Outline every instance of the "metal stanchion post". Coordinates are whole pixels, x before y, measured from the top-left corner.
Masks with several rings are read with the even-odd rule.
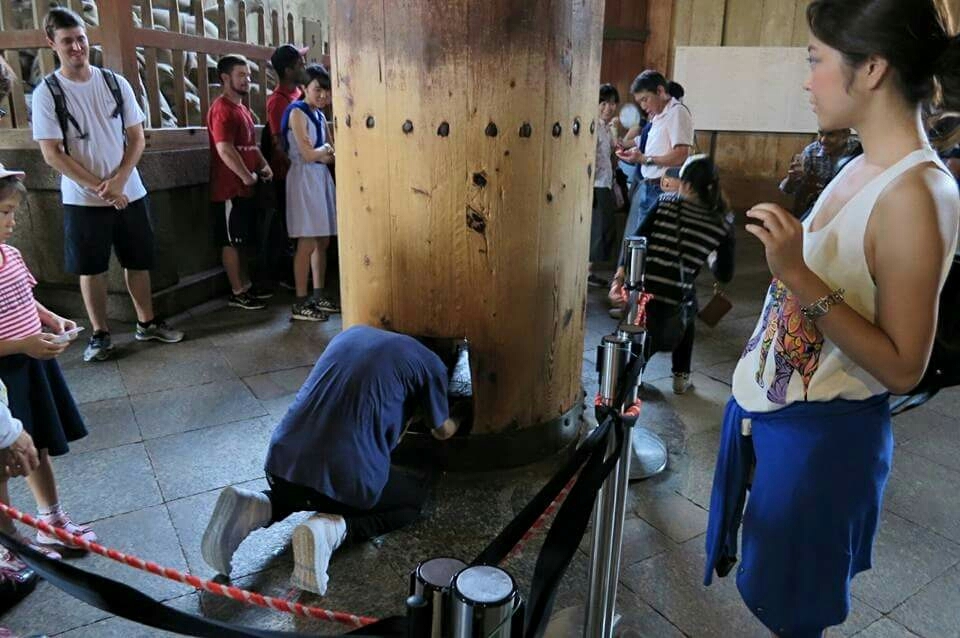
[[[644,329],[638,329],[638,315],[640,307],[640,298],[643,292],[647,246],[646,238],[638,236],[632,236],[624,238],[624,251],[626,258],[626,269],[624,287],[628,294],[627,307],[620,324],[617,329],[618,334],[631,337],[635,351],[639,356],[645,356],[644,348],[646,333]],[[667,449],[661,438],[647,428],[635,426],[630,433],[632,453],[632,467],[628,476],[629,480],[637,480],[651,477],[661,472],[666,468],[668,457]],[[639,384],[633,389],[626,408],[630,407],[636,401],[639,389]]]

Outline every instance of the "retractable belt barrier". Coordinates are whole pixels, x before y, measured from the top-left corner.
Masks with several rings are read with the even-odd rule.
[[[552,512],[557,511],[537,560],[525,609],[523,638],[535,638],[542,635],[551,611],[557,586],[577,549],[588,524],[598,492],[619,459],[625,430],[636,418],[636,411],[623,415],[609,406],[598,405],[596,409],[600,423],[583,441],[563,466],[515,517],[470,564],[495,566],[517,553]],[[304,634],[247,628],[183,612],[159,602],[130,586],[48,557],[0,531],[0,544],[15,553],[39,575],[53,585],[77,599],[114,615],[155,628],[190,636],[227,638],[242,637],[270,638],[307,636]],[[86,541],[0,503],[0,512],[75,545],[124,564],[239,602],[306,617],[352,625],[357,628],[350,634],[390,638],[416,636],[407,617],[397,616],[382,620],[307,606],[212,582]],[[639,377],[640,365],[632,365],[623,371],[615,405],[621,405]],[[616,445],[610,446],[610,436],[615,437]]]

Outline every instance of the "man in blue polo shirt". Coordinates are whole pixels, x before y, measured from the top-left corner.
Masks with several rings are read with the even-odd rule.
[[[291,582],[296,587],[323,595],[327,591],[327,567],[333,551],[346,540],[363,541],[407,525],[419,518],[429,485],[390,469],[390,454],[399,442],[405,424],[422,417],[436,439],[447,439],[455,433],[459,424],[449,416],[447,367],[436,354],[411,337],[364,326],[354,326],[335,337],[323,353],[272,437],[265,468],[270,489],[261,493],[228,486],[220,495],[202,540],[202,554],[208,565],[229,576],[232,556],[243,540],[253,531],[283,520],[297,511],[313,511],[317,513],[293,531],[295,567]]]

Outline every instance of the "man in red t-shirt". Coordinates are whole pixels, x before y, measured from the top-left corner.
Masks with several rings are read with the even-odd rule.
[[[250,89],[250,73],[248,61],[240,55],[229,55],[221,57],[217,67],[222,86],[222,94],[211,104],[208,114],[208,127],[211,150],[211,164],[210,185],[215,234],[222,247],[222,261],[232,289],[228,305],[252,310],[264,308],[263,300],[273,294],[253,287],[241,261],[240,249],[254,247],[259,210],[254,196],[258,178],[268,181],[272,179],[273,173],[257,145],[255,127],[252,113],[241,101]]]
[[[278,85],[267,99],[267,134],[270,144],[268,156],[274,174],[275,214],[267,242],[268,255],[264,257],[271,272],[281,283],[292,287],[292,250],[286,224],[286,177],[289,166],[289,160],[280,139],[282,117],[287,107],[302,97],[301,87],[305,65],[304,57],[310,49],[295,47],[289,43],[276,48],[271,57],[271,63],[278,77]]]

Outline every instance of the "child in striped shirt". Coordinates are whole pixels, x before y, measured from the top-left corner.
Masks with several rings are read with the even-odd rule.
[[[25,173],[7,170],[0,164],[0,377],[7,390],[10,411],[32,438],[39,453],[39,466],[26,478],[36,501],[41,519],[89,541],[96,541],[96,535],[88,527],[74,524],[60,506],[50,457],[66,454],[69,442],[85,437],[87,431],[56,360],[74,337],[64,334],[76,329],[75,323],[52,312],[34,299],[32,289],[36,282],[17,249],[6,244],[13,232],[16,212],[27,192],[21,181]],[[55,537],[38,531],[34,541],[24,541],[56,559],[61,555],[51,547],[66,546]],[[12,521],[0,515],[0,529],[16,535]],[[0,499],[9,503],[5,473],[0,479]],[[51,332],[42,332],[44,326]]]

